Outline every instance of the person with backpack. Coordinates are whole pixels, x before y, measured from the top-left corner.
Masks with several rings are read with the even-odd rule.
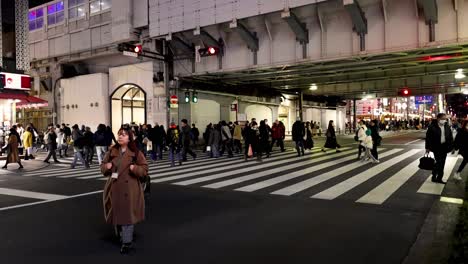
[[[169,153],[168,158],[173,168],[175,165],[175,156],[177,156],[177,160],[179,161],[179,165],[182,165],[181,150],[181,146],[180,142],[181,142],[179,130],[174,122],[171,122],[171,124],[167,132],[167,137],[166,142],[169,148]]]
[[[74,153],[74,159],[70,167],[72,169],[74,169],[78,160],[82,163],[85,168],[89,169],[89,165],[88,164],[85,160],[83,156],[83,151],[85,143],[85,139],[77,124],[76,124],[71,128],[73,129],[72,133],[72,137]]]
[[[231,158],[233,157],[232,146],[232,136],[229,127],[226,122],[227,121],[222,121],[220,122],[221,128],[222,143],[221,148],[220,155],[223,156],[225,150],[227,149],[228,153],[228,157]]]
[[[134,250],[133,245],[134,228],[137,223],[142,222],[145,218],[145,203],[144,190],[142,183],[148,176],[148,165],[145,157],[142,151],[139,151],[135,143],[135,138],[133,132],[129,129],[121,128],[118,132],[118,144],[114,145],[106,155],[100,168],[103,175],[108,177],[107,181],[104,188],[103,196],[104,218],[107,224],[113,224],[116,236],[121,242],[120,253],[125,255],[130,253]]]
[[[45,136],[45,141],[48,147],[48,154],[45,160],[44,161],[45,163],[49,163],[49,160],[52,156],[53,158],[55,163],[60,163],[60,160],[59,162],[56,155],[57,145],[57,134],[55,133],[55,129],[53,125],[51,125],[48,127],[48,131]]]

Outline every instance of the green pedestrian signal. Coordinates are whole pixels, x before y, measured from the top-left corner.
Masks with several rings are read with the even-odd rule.
[[[197,92],[193,92],[192,95],[192,102],[194,103],[198,103],[198,93]]]
[[[185,92],[185,103],[190,103],[190,92]]]

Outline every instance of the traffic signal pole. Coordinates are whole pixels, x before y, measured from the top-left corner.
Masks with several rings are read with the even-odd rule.
[[[166,99],[170,97],[169,86],[169,62],[166,60],[164,60],[164,86],[166,95]],[[163,56],[166,57],[168,56],[168,42],[167,44],[166,40],[162,40],[163,42]],[[170,124],[170,107],[171,106],[167,107],[166,120],[167,123],[166,128],[169,128]]]

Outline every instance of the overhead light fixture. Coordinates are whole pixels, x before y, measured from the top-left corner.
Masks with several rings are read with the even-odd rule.
[[[462,79],[466,77],[467,76],[463,73],[463,69],[458,69],[456,70],[455,79]]]
[[[318,86],[315,84],[311,84],[310,88],[309,89],[309,90],[314,91],[318,89]]]

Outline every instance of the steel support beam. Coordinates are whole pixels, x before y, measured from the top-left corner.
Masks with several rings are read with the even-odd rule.
[[[360,37],[360,50],[363,51],[365,50],[365,36],[368,32],[367,20],[364,13],[361,8],[357,0],[344,0],[344,6],[350,15],[353,23],[353,29]]]
[[[193,54],[194,52],[194,46],[185,41],[182,37],[176,36],[171,36],[166,38],[167,41],[170,41],[170,45],[174,47],[176,49],[174,50],[179,50],[183,51],[184,54]]]
[[[209,46],[212,46],[220,48],[222,47],[222,42],[217,40],[210,34],[204,30],[199,28],[198,27],[195,31],[194,29],[194,34],[195,36],[199,36],[199,40],[203,42],[205,44]]]
[[[303,59],[307,59],[307,45],[309,42],[309,35],[308,30],[305,23],[302,23],[299,19],[292,11],[288,10],[282,12],[281,16],[288,24],[291,29],[295,34],[296,36],[296,40],[299,41],[302,46],[303,50],[302,49],[303,55]]]
[[[426,24],[429,26],[429,41],[434,43],[435,39],[435,26],[438,22],[438,10],[437,1],[435,0],[418,0],[418,4],[421,8],[422,7],[425,19]]]
[[[230,28],[233,29],[238,32],[240,36],[244,41],[252,52],[255,52],[259,50],[259,41],[257,37],[256,36],[255,32],[250,32],[247,28],[242,22],[235,20],[234,21],[230,23]]]
[[[308,30],[305,23],[302,23],[299,19],[292,11],[288,10],[287,10],[281,13],[282,20],[283,18],[288,24],[292,31],[295,33],[297,41],[298,41],[302,44],[306,44],[309,43],[309,37]]]
[[[435,0],[418,0],[418,4],[421,8],[422,7],[425,19],[426,24],[428,24],[429,25],[431,21],[435,24],[439,23],[438,22],[438,10],[437,1]]]

